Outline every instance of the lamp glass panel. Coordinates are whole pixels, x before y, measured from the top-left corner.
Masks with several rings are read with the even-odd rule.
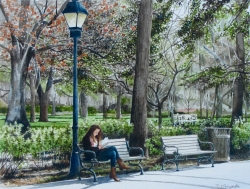
[[[77,27],[80,27],[81,28],[87,16],[87,15],[82,13],[78,13],[78,16]]]
[[[64,15],[69,27],[76,27],[76,26],[77,22],[76,24],[77,14],[75,13],[64,13]]]

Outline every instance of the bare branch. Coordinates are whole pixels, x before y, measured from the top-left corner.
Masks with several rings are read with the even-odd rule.
[[[211,54],[213,55],[215,59],[219,61],[223,66],[227,68],[228,67],[226,63],[214,52],[213,52],[205,46],[203,46],[205,50],[206,50]]]
[[[9,49],[3,45],[1,44],[0,43],[0,47],[6,50],[10,53]]]
[[[43,52],[51,49],[55,47],[65,46],[65,44],[58,44],[54,45],[51,45],[38,49],[37,48],[37,52]]]
[[[3,6],[2,0],[0,0],[0,8],[3,14],[6,21],[7,22],[9,22],[9,17],[7,15]]]

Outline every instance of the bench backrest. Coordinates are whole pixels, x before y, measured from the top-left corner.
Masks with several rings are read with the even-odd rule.
[[[128,151],[127,147],[126,140],[125,138],[121,138],[119,139],[109,139],[109,142],[107,146],[114,146],[116,147],[119,154],[121,158],[122,159],[126,159],[130,157]]]
[[[200,151],[200,148],[198,140],[198,136],[196,135],[181,135],[179,136],[169,136],[161,137],[162,141],[162,147],[167,146],[174,146],[178,147],[179,152],[183,153],[187,153],[191,151]],[[171,148],[167,147],[165,151],[166,154],[173,154],[175,151],[176,153],[176,148]]]
[[[179,123],[182,124],[187,122],[188,123],[193,123],[197,121],[197,114],[174,114],[174,120]]]

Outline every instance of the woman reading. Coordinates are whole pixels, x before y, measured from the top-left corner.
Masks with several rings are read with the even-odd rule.
[[[104,148],[103,147],[101,144],[102,137],[102,133],[101,129],[99,125],[92,125],[89,129],[85,135],[82,140],[83,148],[86,150],[90,150],[95,152],[96,153],[96,157],[98,161],[105,161],[110,160],[111,167],[110,174],[110,178],[113,178],[114,180],[119,182],[120,181],[116,176],[116,172],[115,168],[116,162],[118,163],[119,167],[119,169],[123,170],[124,169],[129,169],[130,167],[123,163],[122,159],[121,159],[117,150],[115,146],[108,146]]]

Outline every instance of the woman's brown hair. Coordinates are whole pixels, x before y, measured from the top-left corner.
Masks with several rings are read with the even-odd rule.
[[[99,145],[99,141],[101,141],[102,137],[102,131],[99,125],[92,125],[88,130],[86,134],[85,133],[85,137],[89,138],[90,137],[94,137],[92,136],[94,131],[97,129],[99,129],[100,130],[97,136],[96,135],[96,139]]]

